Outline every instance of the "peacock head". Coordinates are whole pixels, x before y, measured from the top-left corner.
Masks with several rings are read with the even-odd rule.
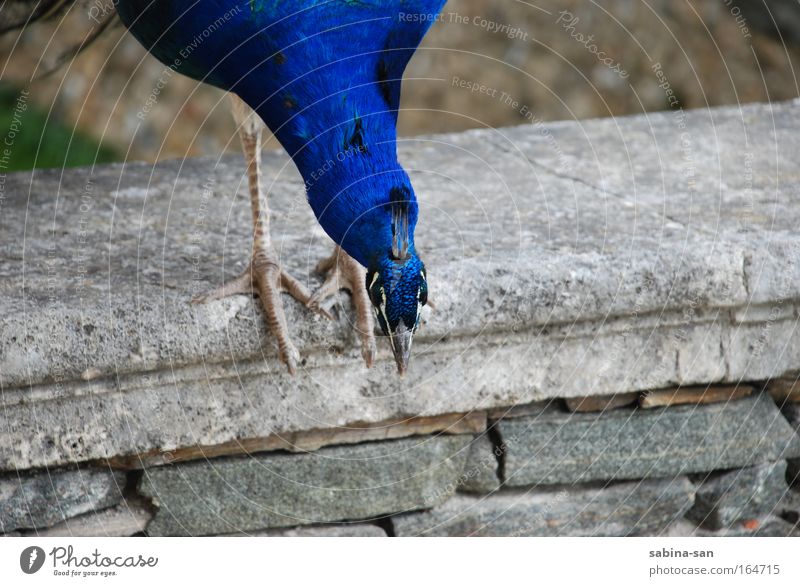
[[[397,256],[394,250],[370,265],[366,278],[366,284],[369,297],[374,307],[377,320],[383,332],[389,339],[399,374],[404,374],[408,365],[413,336],[419,325],[421,309],[427,303],[428,289],[424,265],[414,251],[407,251],[405,256]]]

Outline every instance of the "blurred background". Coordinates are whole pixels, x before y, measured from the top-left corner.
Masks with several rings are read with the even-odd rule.
[[[406,72],[399,133],[408,135],[557,120],[626,115],[678,107],[689,108],[792,99],[800,94],[794,63],[800,63],[800,1],[791,0],[608,0],[601,3],[583,0],[450,0]],[[94,16],[110,7],[112,0],[96,0],[74,6],[69,13],[0,38],[0,132],[15,131],[14,151],[2,161],[4,170],[81,165],[111,161],[177,158],[240,150],[224,93],[173,73],[147,54],[118,22],[97,41],[43,79],[41,74],[55,67],[60,57],[96,27]],[[660,85],[667,78],[675,97],[671,105]],[[0,3],[0,26],[4,9],[14,4]],[[265,148],[279,147],[273,139]]]

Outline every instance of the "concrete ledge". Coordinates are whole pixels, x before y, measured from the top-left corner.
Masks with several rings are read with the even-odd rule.
[[[417,240],[426,261],[438,311],[426,313],[409,376],[402,381],[393,374],[387,346],[382,345],[379,366],[368,372],[361,364],[346,294],[335,305],[338,322],[320,320],[287,299],[288,320],[305,363],[296,378],[286,375],[254,301],[244,296],[193,307],[188,298],[242,269],[249,254],[249,215],[241,157],[15,174],[6,177],[0,224],[0,470],[15,470],[224,445],[307,432],[493,409],[555,397],[580,397],[683,385],[770,379],[800,369],[798,234],[800,169],[794,162],[800,127],[800,106],[788,103],[690,112],[681,125],[672,112],[639,117],[487,130],[405,140],[399,154],[413,177],[423,209]],[[265,155],[275,240],[287,268],[314,287],[320,282],[310,269],[331,247],[305,205],[301,182],[284,154]]]

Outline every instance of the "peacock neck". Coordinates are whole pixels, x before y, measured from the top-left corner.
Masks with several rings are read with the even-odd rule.
[[[256,110],[292,158],[304,181],[309,202],[320,224],[329,236],[364,266],[391,247],[391,217],[386,208],[392,189],[404,189],[413,200],[413,194],[407,174],[398,163],[396,149],[396,111],[389,110],[376,84],[367,84],[352,88],[337,88],[320,99],[310,99],[307,84],[290,92],[284,92],[282,98],[242,95]]]
[[[344,149],[338,144],[321,144],[319,149],[309,149],[305,156],[298,156],[295,160],[305,182],[308,201],[319,223],[329,236],[365,267],[372,265],[376,258],[383,256],[390,250],[392,242],[391,214],[390,207],[392,192],[401,191],[413,199],[413,192],[408,176],[397,161],[394,138],[381,143],[365,142],[363,146],[348,145]]]

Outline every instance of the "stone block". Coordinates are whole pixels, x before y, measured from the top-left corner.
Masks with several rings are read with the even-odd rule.
[[[81,514],[109,507],[119,502],[126,484],[126,479],[124,473],[101,469],[86,468],[86,469],[59,470],[28,472],[19,474],[7,473],[0,477],[0,532],[9,532],[16,529],[46,528]]]
[[[441,505],[428,511],[398,515],[393,520],[397,536],[624,536],[656,532],[669,526],[684,515],[693,504],[694,488],[686,477],[672,480],[652,480],[591,487],[570,486],[524,491],[501,491],[486,497],[458,494]]]
[[[705,528],[714,530],[728,527],[738,520],[754,518],[774,511],[789,489],[786,480],[786,461],[773,462],[717,474],[706,480],[698,488],[694,507],[688,512],[688,517]]]
[[[52,527],[24,532],[25,536],[50,537],[121,537],[130,536],[143,532],[153,516],[151,508],[139,499],[127,499],[118,505],[92,513],[88,513],[68,519]]]
[[[507,486],[518,486],[678,476],[682,474],[720,469],[738,468],[800,455],[800,441],[768,395],[759,394],[739,401],[698,406],[692,405],[643,410],[616,410],[599,414],[577,413],[554,413],[532,418],[522,418],[499,422],[498,427],[505,449],[505,477]]]
[[[146,469],[140,485],[140,493],[151,498],[158,509],[146,532],[151,535],[197,535],[239,532],[371,518],[395,512],[431,507],[447,499],[455,490],[466,459],[472,436],[427,437],[323,448],[317,452],[306,454],[271,454],[223,458]]]
[[[474,493],[488,493],[500,488],[499,467],[499,447],[494,446],[490,439],[488,434],[482,434],[473,441],[465,465],[458,488],[462,491]]]

